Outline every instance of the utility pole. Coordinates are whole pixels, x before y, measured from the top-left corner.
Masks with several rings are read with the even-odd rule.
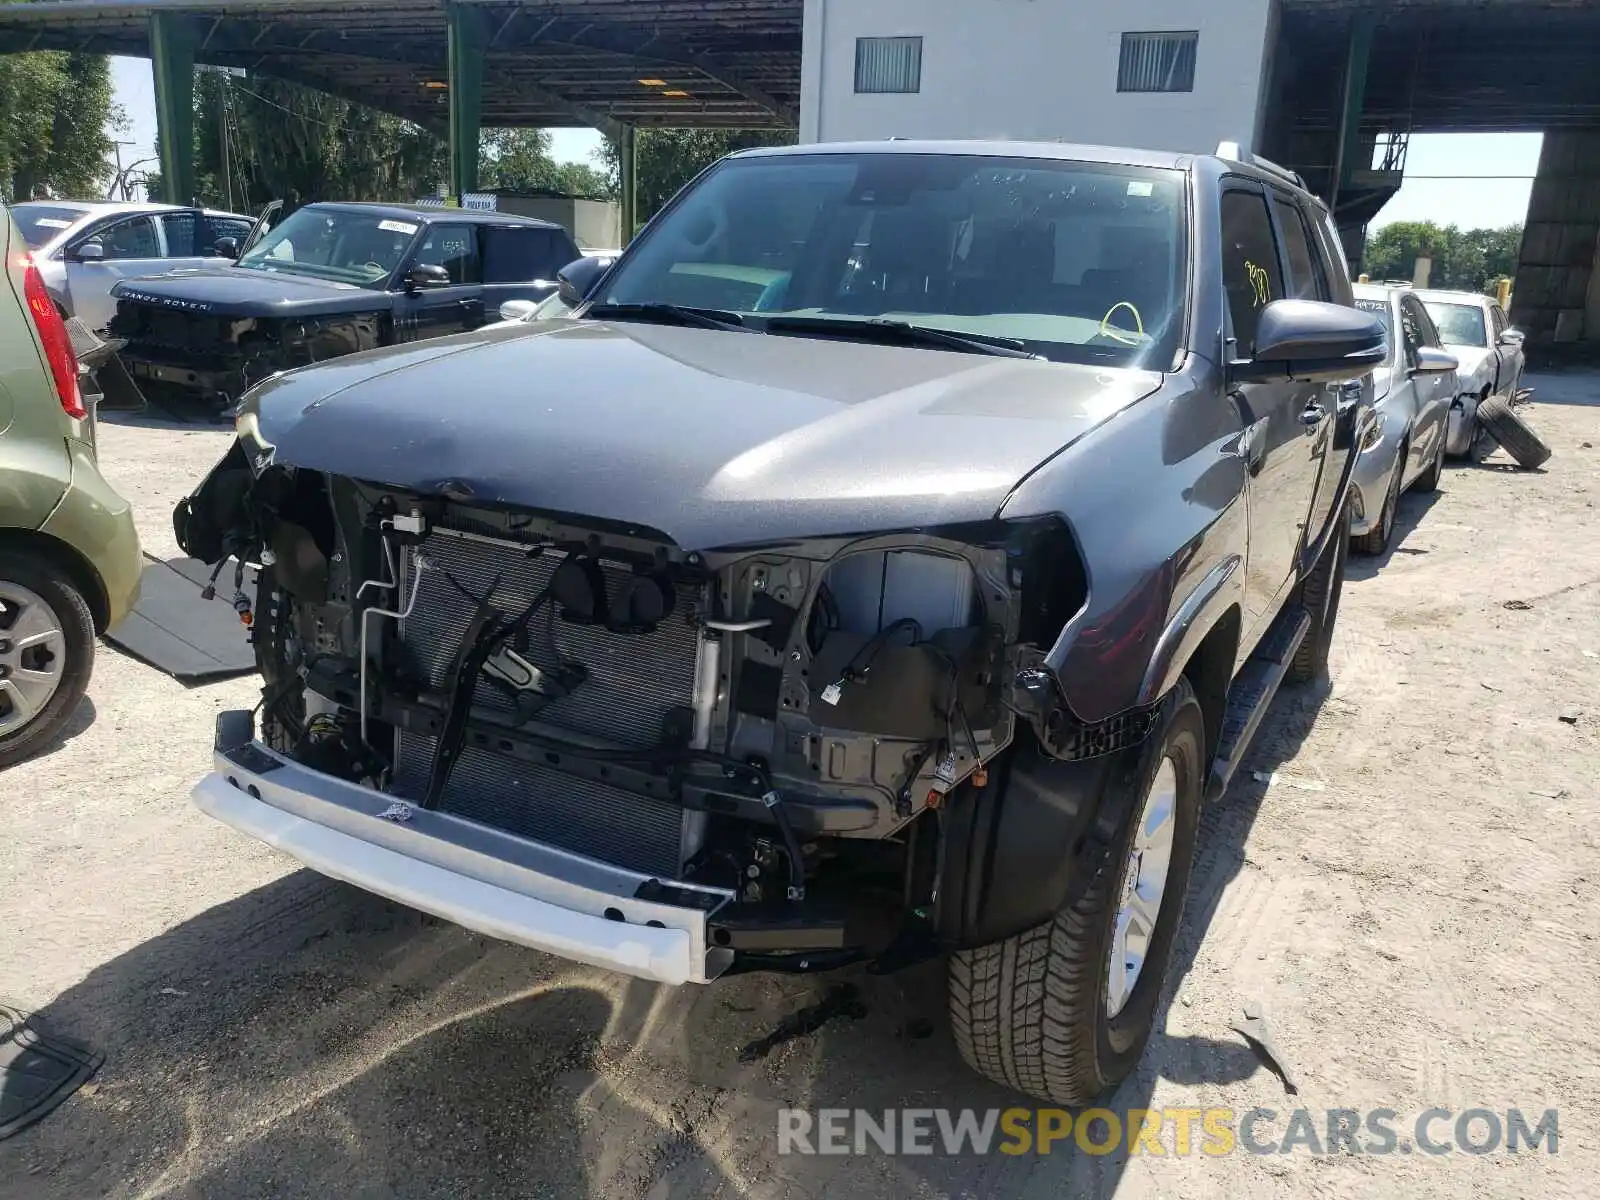
[[[116,199],[115,191],[121,190],[121,198],[124,202],[129,199],[127,185],[121,158],[121,147],[135,145],[133,141],[114,140],[113,144],[116,160],[117,171],[112,187],[108,190],[107,199]]]
[[[226,198],[226,210],[230,212],[235,211],[233,188],[233,178],[231,173],[229,127],[229,81],[224,78],[218,81],[221,88],[220,121],[220,164]]]

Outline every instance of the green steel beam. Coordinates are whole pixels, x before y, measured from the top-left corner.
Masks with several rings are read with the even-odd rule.
[[[451,2],[446,6],[451,180],[452,193],[458,198],[478,188],[479,159],[484,68],[489,37],[486,19],[481,9]]]
[[[1364,106],[1370,55],[1376,24],[1376,13],[1361,10],[1354,15],[1348,46],[1343,86],[1342,103],[1334,170],[1328,201],[1330,209],[1336,211],[1340,192],[1349,181],[1356,169],[1362,113]]]
[[[168,203],[188,204],[194,201],[196,189],[193,132],[193,97],[195,52],[200,42],[200,30],[192,19],[176,13],[154,12],[148,18],[163,198]]]
[[[632,239],[637,223],[637,135],[633,126],[619,126],[616,139],[619,157],[619,199],[620,203],[621,245],[626,246]]]

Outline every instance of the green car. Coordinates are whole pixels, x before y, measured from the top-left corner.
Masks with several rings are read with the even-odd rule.
[[[0,209],[0,250],[3,254],[5,286],[0,286],[0,769],[21,760],[49,743],[75,711],[92,674],[96,637],[130,611],[137,598],[142,561],[130,507],[105,481],[97,468],[92,429],[68,332],[8,212]]]

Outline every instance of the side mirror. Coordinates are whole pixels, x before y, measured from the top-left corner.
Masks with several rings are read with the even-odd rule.
[[[405,278],[408,292],[437,287],[448,286],[451,282],[448,270],[443,266],[435,264],[417,264],[410,269]]]
[[[229,236],[218,238],[213,247],[214,253],[218,256],[230,259],[237,259],[240,255],[239,239]]]
[[[1412,374],[1440,374],[1458,370],[1460,363],[1457,357],[1442,350],[1431,347],[1417,347],[1411,366]]]
[[[104,244],[97,239],[88,239],[74,248],[72,252],[73,260],[87,262],[102,261],[106,257]]]
[[[558,291],[563,302],[570,307],[575,307],[583,302],[593,290],[610,265],[610,261],[596,258],[584,257],[569,263],[558,272]]]
[[[499,309],[499,316],[502,321],[525,321],[532,317],[538,307],[538,302],[524,299],[514,299],[504,302]]]
[[[1326,302],[1288,299],[1271,302],[1260,312],[1253,358],[1230,364],[1230,373],[1235,380],[1265,382],[1290,379],[1335,382],[1357,379],[1384,364],[1388,357],[1387,335],[1382,321],[1374,314],[1351,307]]]
[[[1498,339],[1498,345],[1509,347],[1521,347],[1524,343],[1526,335],[1522,331],[1514,329],[1504,330]]]

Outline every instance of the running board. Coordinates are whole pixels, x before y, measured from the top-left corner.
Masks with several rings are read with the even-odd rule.
[[[1302,610],[1292,617],[1286,612],[1274,624],[1238,675],[1229,691],[1224,712],[1222,733],[1206,790],[1206,801],[1210,803],[1220,799],[1238,768],[1264,716],[1285,678],[1295,655],[1312,625],[1311,615]]]

